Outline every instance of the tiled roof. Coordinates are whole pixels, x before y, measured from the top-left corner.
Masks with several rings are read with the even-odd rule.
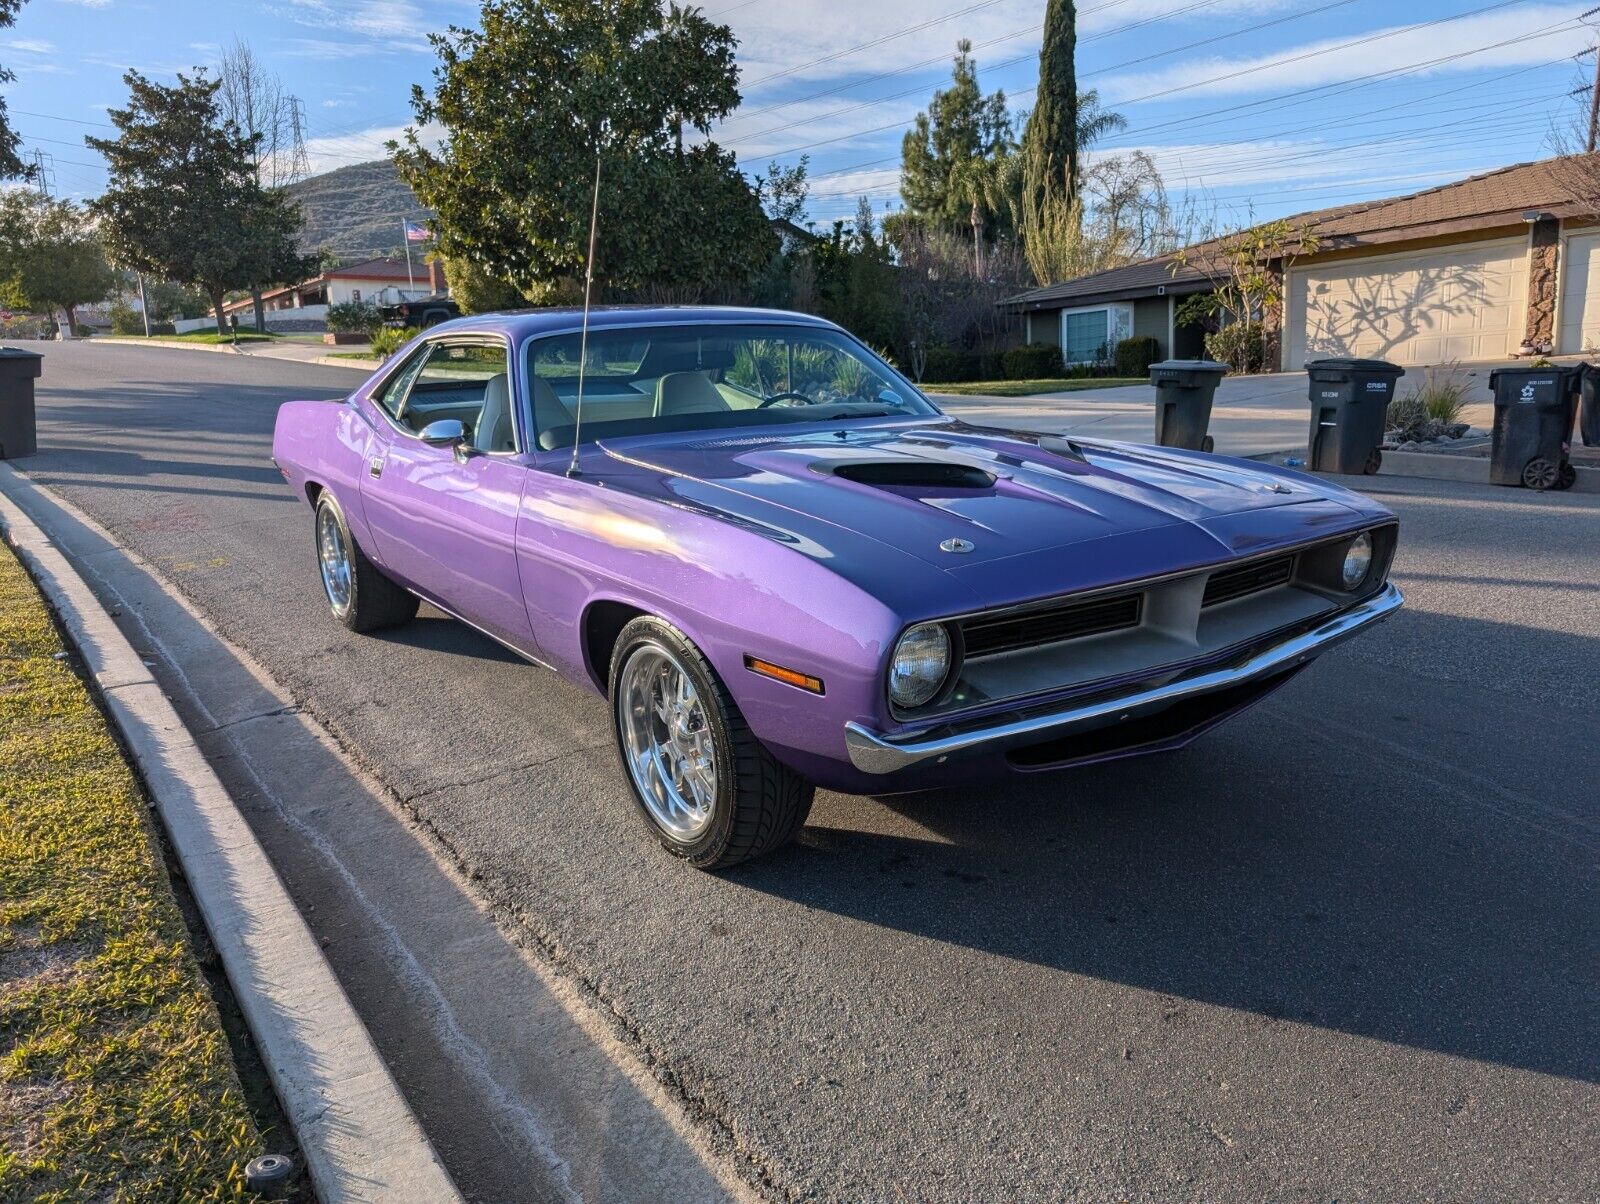
[[[426,278],[427,270],[425,263],[408,266],[404,260],[387,258],[377,258],[332,270],[324,273],[325,278],[358,279],[407,280],[414,277]]]
[[[1286,220],[1317,235],[1321,250],[1342,249],[1518,223],[1533,210],[1553,217],[1600,216],[1600,154],[1584,154],[1518,164],[1412,194],[1306,212]],[[1195,269],[1172,270],[1173,256],[1167,255],[1024,293],[1004,303],[1025,308],[1056,307],[1061,301],[1114,300],[1150,295],[1163,283],[1176,293],[1196,291],[1205,281]]]

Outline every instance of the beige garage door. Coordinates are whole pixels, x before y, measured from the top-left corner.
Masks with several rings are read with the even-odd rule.
[[[1565,264],[1562,273],[1561,318],[1558,348],[1561,353],[1578,354],[1600,347],[1600,233],[1572,237],[1566,244]]]
[[[1378,358],[1409,365],[1501,357],[1518,349],[1524,336],[1527,274],[1527,241],[1520,239],[1462,245],[1437,250],[1297,268],[1290,273],[1288,306],[1289,368],[1300,368],[1308,360],[1329,356]]]

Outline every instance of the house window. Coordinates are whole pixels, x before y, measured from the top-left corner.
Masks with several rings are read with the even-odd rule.
[[[1066,364],[1097,363],[1110,359],[1118,342],[1132,334],[1132,307],[1124,304],[1115,304],[1106,306],[1062,311],[1062,355]]]
[[[361,291],[358,289],[352,289],[352,298],[353,302],[361,302]]]
[[[1095,362],[1105,357],[1108,331],[1108,311],[1104,309],[1092,309],[1063,314],[1063,328],[1062,349],[1064,362],[1071,364]]]

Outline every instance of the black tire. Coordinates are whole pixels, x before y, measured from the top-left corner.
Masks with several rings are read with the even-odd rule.
[[[1379,472],[1382,462],[1382,449],[1374,449],[1370,453],[1363,467],[1363,474],[1368,475],[1374,475]]]
[[[702,870],[723,869],[765,854],[789,842],[803,826],[813,802],[815,786],[777,761],[752,733],[733,698],[708,661],[680,630],[657,618],[646,616],[631,621],[618,636],[610,662],[609,687],[615,741],[622,771],[641,819],[670,852]],[[630,658],[652,647],[664,649],[680,664],[702,702],[714,745],[716,791],[705,830],[687,841],[676,837],[654,818],[628,764],[621,711],[622,683]]]
[[[1577,469],[1569,462],[1563,462],[1560,467],[1557,489],[1562,490],[1570,489],[1577,482]]]
[[[1542,457],[1538,457],[1529,461],[1525,466],[1521,475],[1523,486],[1540,491],[1544,491],[1559,487],[1560,472],[1558,463]]]
[[[335,523],[350,569],[349,600],[341,604],[324,573],[322,580],[325,594],[334,617],[352,631],[364,633],[404,623],[415,617],[419,606],[418,598],[389,579],[367,558],[353,537],[341,509],[331,492],[323,490],[316,504],[313,532],[321,565],[320,535],[325,514]]]
[[[1201,446],[1201,451],[1208,453],[1213,453],[1215,445],[1214,438],[1208,434],[1202,437]]]

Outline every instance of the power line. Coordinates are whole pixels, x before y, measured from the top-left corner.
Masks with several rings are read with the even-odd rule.
[[[1128,61],[1101,70],[1113,70],[1226,40],[1358,2],[1358,0],[1329,0],[1329,2],[1265,22],[1261,22]],[[925,84],[913,87],[840,109],[770,127],[758,132],[723,141],[722,145],[732,147],[778,132],[822,120],[834,120],[845,114],[921,93],[925,90]],[[1218,2],[1218,0],[1198,0],[1186,7],[1124,25],[1095,36],[1105,36],[1128,31],[1156,20],[1182,15]],[[1036,59],[1032,52],[988,66],[987,70],[993,74]],[[890,72],[876,78],[885,78],[902,72]],[[1022,33],[1036,32],[1041,26],[1036,26]],[[1013,33],[1006,38],[1020,36]]]

